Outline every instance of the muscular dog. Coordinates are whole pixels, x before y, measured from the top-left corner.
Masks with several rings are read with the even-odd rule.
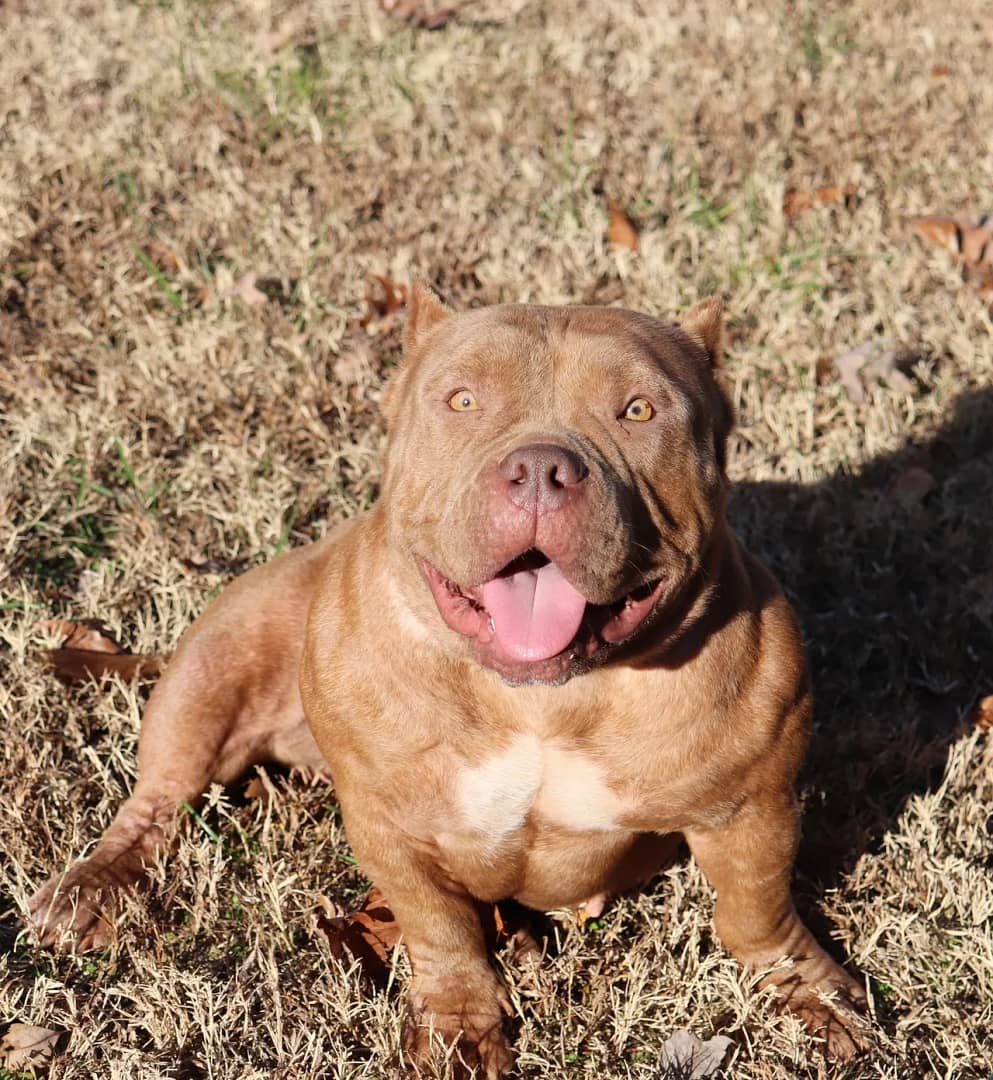
[[[615,309],[502,306],[453,315],[428,289],[413,293],[405,329],[405,359],[384,398],[389,431],[381,497],[373,508],[316,543],[248,573],[227,588],[190,629],[149,701],[141,735],[137,786],[90,857],[50,880],[29,903],[43,940],[105,941],[118,890],[141,879],[150,857],[168,841],[177,806],[267,758],[330,771],[354,853],[395,911],[413,967],[404,1047],[415,1066],[430,1060],[432,1030],[451,1041],[490,1079],[504,1075],[514,1061],[501,1026],[508,997],[486,955],[475,902],[512,897],[536,909],[564,908],[632,887],[664,866],[681,834],[717,892],[715,927],[725,945],[745,966],[769,970],[766,979],[839,1058],[853,1054],[860,1038],[848,1007],[863,1004],[864,992],[819,946],[794,910],[789,887],[799,828],[793,785],[808,739],[810,692],[804,652],[792,612],[773,578],[738,542],[726,522],[725,442],[733,418],[714,372],[721,334],[720,304],[705,300],[675,325]]]

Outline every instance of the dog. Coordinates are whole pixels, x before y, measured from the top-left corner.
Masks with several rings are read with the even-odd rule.
[[[772,575],[739,543],[727,524],[725,452],[733,414],[716,372],[723,337],[721,304],[707,299],[674,324],[615,308],[505,305],[454,314],[425,286],[416,286],[408,305],[403,362],[383,395],[388,431],[380,499],[365,514],[233,582],[190,628],[150,698],[142,726],[137,785],[90,856],[43,885],[28,906],[43,943],[103,944],[111,933],[115,895],[141,880],[152,857],[171,840],[177,807],[267,759],[331,773],[353,852],[394,910],[412,966],[403,1046],[411,1065],[428,1068],[437,1034],[490,1080],[507,1074],[514,1060],[502,1026],[509,999],[487,956],[476,904],[510,897],[540,911],[592,904],[644,882],[670,861],[682,837],[716,891],[715,927],[726,948],[824,1039],[828,1053],[843,1060],[858,1051],[865,991],[820,947],[795,911],[789,887],[800,827],[793,784],[807,745],[811,696],[805,653],[793,613]]]

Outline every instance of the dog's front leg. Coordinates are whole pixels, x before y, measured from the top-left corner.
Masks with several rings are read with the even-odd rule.
[[[795,910],[789,887],[799,835],[798,809],[791,789],[753,794],[723,827],[687,830],[685,835],[694,856],[716,891],[715,925],[719,936],[731,953],[746,967],[757,970],[771,968],[786,957],[793,963],[773,969],[762,981],[761,986],[774,986],[783,1005],[799,1016],[812,1031],[824,1039],[828,1055],[844,1061],[863,1047],[859,1020],[852,1010],[863,1011],[866,998],[862,987],[820,947]]]
[[[82,860],[49,878],[28,902],[28,916],[36,926],[41,944],[86,948],[103,947],[111,942],[124,891],[147,882],[149,865],[172,844],[182,805],[195,803],[212,783],[229,784],[253,763],[275,760],[324,772],[327,766],[306,726],[296,681],[305,619],[315,576],[320,575],[331,549],[330,541],[293,552],[270,564],[256,568],[231,584],[189,629],[150,698],[143,718],[138,751],[138,783],[95,848]]]
[[[478,1077],[497,1080],[511,1069],[514,1059],[503,1030],[503,1019],[511,1010],[506,990],[488,960],[484,937],[474,899],[439,867],[430,856],[405,840],[393,823],[373,816],[361,796],[352,800],[339,787],[347,834],[360,865],[385,895],[400,927],[412,970],[403,1043],[406,1060],[414,1069],[432,1069],[439,1053],[452,1055],[455,1075],[467,1075],[474,1067]],[[363,807],[359,814],[349,813],[349,806]]]

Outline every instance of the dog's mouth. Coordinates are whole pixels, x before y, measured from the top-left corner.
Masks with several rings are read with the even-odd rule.
[[[620,643],[632,635],[651,613],[664,586],[661,579],[644,584],[607,605],[591,604],[566,578],[559,567],[539,550],[531,549],[514,558],[493,577],[476,588],[464,588],[447,578],[426,560],[422,564],[438,609],[449,628],[476,640],[482,661],[505,674],[510,669],[516,677],[522,668],[538,667],[563,668],[553,660],[589,659],[606,646]]]

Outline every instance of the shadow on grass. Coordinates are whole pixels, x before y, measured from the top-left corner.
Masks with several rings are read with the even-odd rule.
[[[993,390],[964,393],[950,418],[927,442],[908,441],[898,452],[875,459],[857,476],[839,473],[814,485],[746,483],[739,486],[732,504],[732,520],[740,536],[776,573],[797,610],[809,646],[815,693],[814,737],[801,783],[807,792],[803,842],[798,863],[801,895],[809,884],[829,887],[892,828],[909,796],[929,790],[941,777],[950,743],[966,728],[965,716],[979,693],[993,693]],[[899,479],[918,469],[913,479],[934,481],[931,491],[901,494]]]

